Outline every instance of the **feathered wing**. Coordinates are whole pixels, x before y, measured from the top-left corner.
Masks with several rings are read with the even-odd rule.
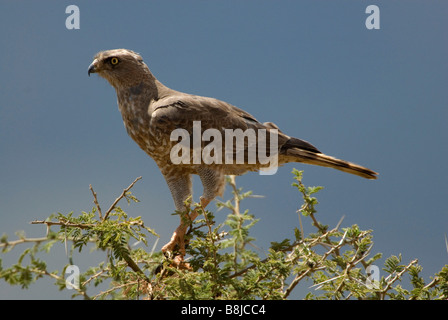
[[[276,125],[269,122],[261,123],[254,117],[245,111],[225,102],[213,98],[209,98],[185,94],[179,94],[158,101],[151,106],[150,113],[152,116],[151,125],[154,129],[169,135],[174,129],[181,128],[187,130],[191,136],[193,129],[193,121],[201,121],[201,134],[208,129],[218,129],[224,138],[224,129],[240,129],[244,131],[248,129],[252,129],[257,132],[260,129],[264,129],[268,132],[273,129],[277,129],[277,149],[279,157],[279,164],[290,162],[299,162],[333,168],[345,172],[357,175],[369,179],[376,179],[377,173],[369,169],[359,165],[323,154],[317,148],[307,141],[288,136],[280,131]],[[244,139],[244,150],[247,154],[249,148],[247,139]],[[270,147],[268,137],[265,141],[267,151]],[[241,151],[234,146],[234,156]]]
[[[152,105],[149,112],[151,116],[151,129],[170,136],[172,130],[179,129],[184,129],[189,133],[191,138],[193,134],[193,121],[200,121],[201,135],[208,129],[214,129],[221,133],[223,148],[225,143],[226,129],[234,130],[240,130],[245,133],[248,129],[253,131],[257,136],[258,142],[258,130],[263,129],[267,132],[274,128],[259,122],[250,114],[245,111],[225,102],[212,98],[203,97],[184,94],[180,94],[159,100]],[[243,151],[247,152],[250,143],[249,139],[243,139],[244,145],[240,145],[233,143],[233,150],[234,156],[239,152]],[[290,137],[279,132],[278,137],[279,144],[285,143]],[[268,138],[266,147],[270,148]],[[190,143],[191,148],[194,145]]]
[[[222,130],[227,128],[231,129],[235,129],[239,128],[243,130],[250,128],[260,128],[265,126],[260,123],[251,115],[243,110],[222,101],[212,98],[183,94],[179,94],[160,99],[151,105],[149,112],[153,119],[150,125],[158,126],[158,121],[169,121],[169,126],[168,131],[172,126],[186,129],[188,131],[194,121],[201,121],[202,129],[204,130],[214,128],[212,129]],[[167,131],[165,126],[161,126],[159,130]]]

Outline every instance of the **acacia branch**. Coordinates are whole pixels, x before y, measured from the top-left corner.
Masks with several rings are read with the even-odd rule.
[[[5,247],[11,247],[11,249],[15,247],[17,245],[22,243],[26,243],[35,242],[36,244],[49,240],[49,238],[47,237],[43,237],[39,238],[23,238],[16,240],[12,241],[8,241],[1,243],[0,244],[0,248]]]
[[[115,199],[115,200],[108,210],[106,212],[102,220],[103,221],[105,221],[108,217],[111,212],[115,207],[121,199],[125,197],[127,192],[133,187],[136,182],[142,178],[141,176],[139,177],[138,177],[125,189],[123,191],[121,195]]]
[[[68,227],[75,227],[83,229],[88,229],[94,227],[94,224],[82,224],[67,222],[63,221],[55,222],[43,220],[33,220],[35,221],[31,221],[30,224],[46,224],[47,226],[58,225]]]
[[[230,175],[229,178],[228,182],[231,187],[232,187],[234,195],[234,203],[233,211],[235,215],[240,216],[240,210],[239,208],[240,206],[239,191],[236,185],[235,179],[235,175]]]
[[[412,265],[416,264],[418,261],[418,259],[414,259],[416,260],[413,260],[399,272],[389,281],[388,282],[386,286],[380,293],[380,300],[384,300],[384,299],[386,295],[387,291],[389,291],[391,287],[394,282],[401,278],[402,275],[410,269]]]
[[[36,274],[47,276],[61,282],[66,282],[65,278],[64,278],[53,273],[50,273],[46,270],[42,270],[34,268],[32,268],[27,270]],[[74,289],[81,295],[85,298],[83,299],[90,299],[90,298],[84,290],[75,286],[70,286]]]
[[[94,202],[98,211],[100,221],[102,218],[102,214],[100,206],[97,199],[97,195],[94,191],[91,184],[90,183],[89,188],[91,191],[94,198]]]
[[[123,288],[137,284],[139,284],[139,281],[137,280],[135,281],[133,281],[122,284],[111,288],[105,291],[101,292],[98,294],[92,297],[93,300],[95,300],[100,297],[108,294],[119,289]]]

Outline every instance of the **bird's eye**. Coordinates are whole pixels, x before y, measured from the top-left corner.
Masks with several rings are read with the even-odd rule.
[[[113,65],[117,65],[119,62],[118,58],[114,57],[112,59],[111,57],[110,63]]]

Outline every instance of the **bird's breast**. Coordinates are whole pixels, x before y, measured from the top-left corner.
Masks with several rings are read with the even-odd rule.
[[[132,94],[123,94],[118,96],[118,103],[119,109],[122,115],[124,125],[127,132],[132,139],[138,144],[140,148],[157,161],[157,158],[169,156],[166,152],[169,141],[165,141],[164,136],[158,134],[151,129],[150,124],[151,119],[147,111],[148,109],[148,104],[141,101]]]

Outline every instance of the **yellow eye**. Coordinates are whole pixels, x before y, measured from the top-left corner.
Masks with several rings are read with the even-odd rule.
[[[110,61],[112,65],[117,65],[119,61],[118,58],[114,57],[110,59]]]

